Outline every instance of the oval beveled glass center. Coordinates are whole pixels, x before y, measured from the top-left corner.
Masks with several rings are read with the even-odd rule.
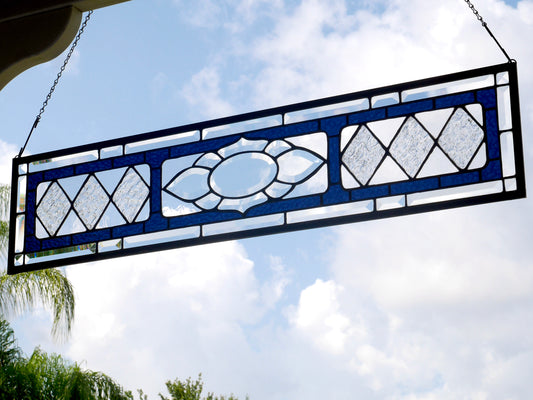
[[[277,166],[274,160],[269,156],[265,154],[257,152],[250,152],[237,154],[223,161],[215,167],[210,178],[210,185],[213,190],[221,196],[234,198],[243,197],[254,194],[264,189],[275,179],[277,172]]]

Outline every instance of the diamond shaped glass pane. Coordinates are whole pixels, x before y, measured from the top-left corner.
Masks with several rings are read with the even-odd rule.
[[[440,146],[461,169],[466,167],[474,155],[484,136],[483,130],[464,109],[457,109],[444,129],[438,141]]]
[[[149,193],[149,190],[147,186],[135,170],[131,168],[129,168],[120,184],[117,188],[113,196],[113,201],[122,214],[125,216],[128,222],[132,222],[144,203]]]
[[[348,145],[343,154],[342,161],[350,171],[362,184],[366,184],[383,158],[385,151],[377,139],[372,134],[366,126],[362,126]]]
[[[108,195],[94,176],[90,176],[78,194],[74,202],[74,207],[81,219],[88,229],[93,229],[105,209],[105,208],[109,201]]]
[[[70,202],[64,192],[55,181],[48,189],[37,209],[37,215],[51,236],[54,235],[66,216],[70,208]]]
[[[434,142],[429,134],[420,124],[416,119],[410,117],[402,126],[398,135],[395,139],[390,148],[390,152],[393,158],[403,167],[410,177],[414,177],[433,146]]]

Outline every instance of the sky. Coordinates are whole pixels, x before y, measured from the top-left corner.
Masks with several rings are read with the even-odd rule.
[[[46,351],[58,352],[90,369],[103,371],[131,391],[141,387],[154,400],[166,381],[202,375],[206,391],[260,400],[303,399],[529,399],[533,389],[530,373],[533,368],[533,201],[520,200],[188,248],[71,266],[64,270],[76,289],[76,319],[70,339],[60,344],[50,338],[51,318],[42,308],[11,321],[22,348],[29,355],[37,345]],[[198,0],[135,0],[95,11],[26,151],[32,154],[172,127],[194,122],[501,63],[507,61],[463,1],[385,0]],[[533,0],[475,0],[475,6],[518,66],[526,174],[532,169],[533,65]],[[0,182],[9,183],[11,158],[18,153],[65,55],[16,76],[0,93]]]

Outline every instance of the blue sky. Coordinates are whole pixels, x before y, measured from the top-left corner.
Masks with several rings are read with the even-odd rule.
[[[529,375],[533,365],[533,340],[530,333],[533,320],[532,201],[522,200],[245,240],[68,267],[66,271],[76,288],[78,304],[73,335],[67,343],[54,343],[49,337],[50,317],[43,309],[14,321],[17,336],[28,354],[38,345],[48,351],[58,351],[92,369],[104,371],[132,390],[141,387],[155,399],[167,379],[194,377],[201,371],[208,391],[258,399],[384,398],[391,399],[527,399],[533,388]],[[504,62],[504,58],[463,1],[428,2],[423,0],[333,1],[234,0],[216,1],[155,0],[150,2],[134,1],[96,11],[26,151],[32,154],[161,129],[224,116]],[[533,1],[477,0],[476,7],[513,58],[518,60],[527,173],[532,161],[533,80],[532,69]],[[62,56],[19,75],[0,92],[0,179],[8,183],[11,158],[17,153],[63,60]]]

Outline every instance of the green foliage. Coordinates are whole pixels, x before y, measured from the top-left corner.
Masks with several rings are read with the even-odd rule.
[[[161,400],[239,400],[233,394],[228,397],[222,396],[216,396],[212,393],[208,393],[206,397],[200,398],[203,390],[203,383],[200,373],[198,377],[194,382],[190,377],[186,381],[182,382],[178,378],[173,381],[167,381],[166,384],[167,389],[171,397],[169,398],[159,394]],[[248,396],[245,398],[248,400]]]
[[[134,400],[131,392],[124,392],[122,388],[108,376],[102,373],[82,369],[77,363],[73,363],[56,354],[47,354],[37,347],[29,358],[24,357],[16,343],[12,329],[6,321],[0,319],[0,400]]]
[[[55,338],[62,339],[66,338],[70,332],[74,318],[75,300],[73,287],[61,270],[55,269],[48,269],[42,271],[28,272],[10,276],[6,275],[5,271],[0,271],[0,317],[6,318],[20,314],[31,309],[39,304],[51,310],[53,315],[52,334]],[[7,221],[9,213],[9,196],[10,190],[9,186],[0,184],[0,253],[2,260],[6,261],[7,241],[9,233],[9,227]]]

